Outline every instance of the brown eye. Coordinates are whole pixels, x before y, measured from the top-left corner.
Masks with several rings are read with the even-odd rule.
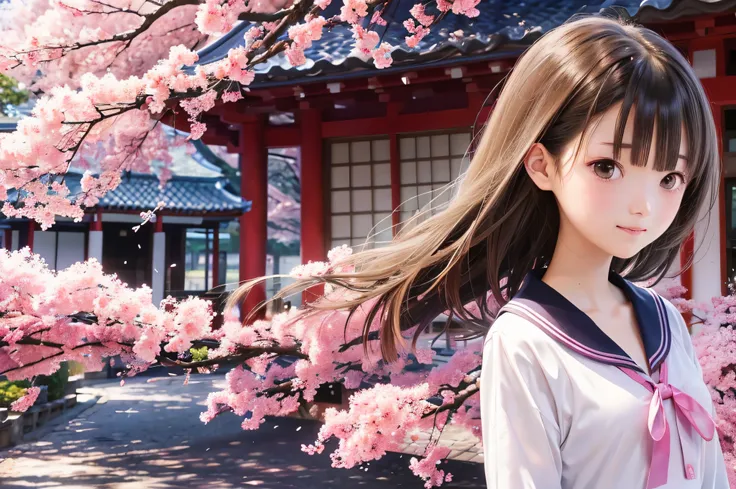
[[[620,176],[620,169],[614,161],[610,160],[598,160],[591,165],[595,174],[600,178],[607,180],[611,180],[619,174]]]
[[[674,190],[684,183],[684,178],[681,174],[675,173],[670,173],[662,179],[661,186],[668,190]]]

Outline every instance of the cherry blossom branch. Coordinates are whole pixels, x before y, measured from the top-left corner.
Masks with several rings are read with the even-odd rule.
[[[162,365],[167,366],[175,366],[190,369],[228,363],[237,362],[241,363],[249,359],[257,357],[264,354],[268,354],[275,358],[281,356],[288,356],[308,360],[308,356],[302,353],[297,349],[293,348],[271,347],[256,347],[251,346],[239,348],[237,353],[195,362],[186,362],[179,360],[173,360],[162,356],[158,358],[158,362]]]
[[[215,365],[236,365],[226,375],[226,389],[209,394],[201,420],[207,422],[225,411],[244,417],[243,429],[257,429],[265,416],[282,416],[310,407],[320,386],[339,383],[349,390],[359,389],[364,382],[382,382],[371,389],[356,392],[351,398],[350,416],[367,408],[366,412],[354,418],[354,429],[342,430],[346,413],[328,409],[325,413],[325,426],[313,450],[319,451],[327,439],[335,435],[343,444],[353,445],[356,440],[370,440],[376,450],[348,456],[347,465],[379,458],[413,430],[445,425],[448,421],[477,430],[478,419],[469,413],[478,406],[476,373],[480,364],[479,351],[470,349],[456,353],[447,363],[422,373],[401,372],[409,357],[403,354],[394,365],[383,364],[375,354],[364,355],[360,342],[348,349],[342,348],[343,337],[359,338],[366,315],[362,310],[349,317],[346,310],[308,314],[296,308],[246,326],[227,311],[221,329],[211,330],[212,312],[210,302],[192,297],[180,303],[168,298],[157,308],[151,302],[151,289],[129,289],[114,276],[104,275],[98,262],[79,263],[61,272],[51,272],[39,258],[26,249],[14,252],[0,249],[0,290],[4,291],[4,300],[0,305],[0,371],[12,380],[52,374],[64,360],[82,361],[86,371],[103,369],[105,358],[119,355],[126,366],[121,381],[155,364],[192,369],[208,369]],[[319,275],[324,270],[349,272],[338,264],[351,250],[343,246],[329,252],[331,263],[310,263],[291,271],[295,277],[307,272]],[[191,347],[207,347],[208,359],[199,361],[184,361]],[[428,348],[417,348],[416,359],[430,366],[433,352]],[[334,300],[345,291],[327,288],[328,299]],[[431,400],[439,395],[445,400],[441,406],[434,405]],[[386,402],[385,396],[396,397],[398,402]],[[278,362],[278,358],[288,358],[291,362]],[[404,387],[393,386],[386,382],[396,382]]]
[[[453,401],[448,403],[444,403],[434,408],[429,409],[422,417],[436,416],[445,411],[455,412],[463,406],[467,400],[479,393],[480,385],[479,368],[467,374],[472,377],[469,383],[462,383],[456,388],[449,386],[443,386],[439,391],[449,391],[454,393]]]
[[[113,8],[113,12],[80,11],[81,13],[89,15],[109,15],[115,13],[133,14],[143,18],[143,22],[136,28],[132,30],[116,34],[111,37],[81,42],[76,42],[66,45],[62,44],[50,46],[45,46],[35,49],[27,50],[23,50],[9,56],[8,58],[17,60],[18,65],[10,67],[13,68],[23,63],[21,56],[35,53],[58,49],[62,50],[61,56],[68,54],[71,51],[97,46],[104,44],[121,42],[126,43],[128,47],[132,41],[142,34],[149,30],[156,21],[166,16],[173,10],[180,7],[190,5],[197,5],[204,2],[201,0],[171,0],[162,4],[156,11],[143,15],[138,12],[124,8],[116,8],[97,0],[90,0],[94,3]]]
[[[274,22],[290,15],[296,11],[298,2],[296,2],[291,7],[279,10],[279,11],[271,13],[247,12],[243,12],[238,15],[238,20],[258,23],[261,22]]]

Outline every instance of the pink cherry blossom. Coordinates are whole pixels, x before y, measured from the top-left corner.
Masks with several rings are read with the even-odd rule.
[[[341,20],[354,25],[358,24],[362,18],[366,16],[368,12],[368,7],[365,0],[343,0],[344,5],[341,7],[340,16]]]
[[[451,482],[452,478],[451,474],[445,474],[444,470],[438,469],[438,464],[442,458],[448,457],[450,451],[450,447],[434,446],[426,457],[420,461],[413,456],[410,461],[410,467],[412,471],[426,482],[424,487],[427,489],[434,487],[440,486],[445,482]]]
[[[40,387],[31,387],[26,390],[26,394],[12,403],[11,406],[11,410],[17,412],[24,412],[28,409],[34,404],[40,393]]]
[[[385,19],[383,19],[382,15],[383,11],[376,9],[371,19],[371,23],[374,23],[381,26],[385,26],[388,24],[387,23]]]
[[[437,8],[442,12],[452,11],[455,15],[464,15],[468,17],[476,17],[479,15],[479,11],[475,8],[480,2],[480,0],[437,0]]]
[[[295,67],[300,66],[306,63],[306,58],[303,50],[304,49],[297,45],[291,45],[286,49],[285,53],[288,60],[291,66]]]
[[[433,15],[427,15],[425,12],[425,8],[423,4],[415,4],[410,11],[411,15],[424,27],[429,27],[434,22],[435,18]]]
[[[222,94],[221,98],[223,102],[234,102],[242,99],[243,97],[242,93],[239,91],[227,91]]]
[[[374,31],[367,30],[360,26],[357,25],[353,27],[353,38],[356,39],[355,49],[364,55],[371,56],[376,46],[379,42],[379,35]]]
[[[392,65],[393,61],[391,54],[393,48],[389,43],[383,42],[378,48],[374,50],[372,54],[374,58],[374,64],[378,69],[386,68]]]

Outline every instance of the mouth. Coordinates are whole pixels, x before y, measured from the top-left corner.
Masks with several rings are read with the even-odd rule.
[[[647,231],[646,230],[645,228],[616,226],[620,229],[632,235],[638,235],[642,234]]]

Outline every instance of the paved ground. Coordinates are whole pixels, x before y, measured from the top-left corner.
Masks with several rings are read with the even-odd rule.
[[[315,441],[319,423],[289,418],[270,419],[256,432],[240,430],[238,417],[230,414],[221,416],[205,427],[198,419],[206,394],[224,382],[221,375],[209,376],[193,376],[189,386],[183,386],[181,377],[161,378],[150,384],[144,378],[129,380],[123,388],[116,383],[102,383],[105,395],[99,403],[65,424],[61,424],[40,439],[0,453],[0,486],[6,489],[34,487],[126,489],[141,488],[243,488],[247,487],[317,489],[355,487],[378,488],[401,487],[422,489],[423,483],[408,470],[409,455],[390,454],[380,460],[350,470],[330,468],[329,449],[335,445],[330,443],[322,455],[311,456],[301,452],[300,446]],[[450,460],[442,466],[454,474],[453,488],[485,488],[482,464]]]

